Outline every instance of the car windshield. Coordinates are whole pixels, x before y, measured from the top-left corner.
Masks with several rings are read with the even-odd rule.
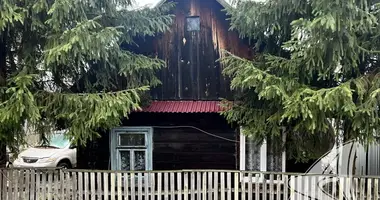
[[[59,148],[63,148],[70,144],[70,141],[66,138],[64,134],[54,134],[48,137],[48,139],[47,144],[42,144],[41,147],[46,147]]]

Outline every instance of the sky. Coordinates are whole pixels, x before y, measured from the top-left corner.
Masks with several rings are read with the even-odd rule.
[[[135,3],[137,7],[148,6],[153,6],[157,4],[160,0],[135,0],[136,3]]]

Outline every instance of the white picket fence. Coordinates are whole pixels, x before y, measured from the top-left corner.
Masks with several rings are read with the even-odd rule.
[[[352,177],[321,175],[253,172],[222,170],[197,170],[163,171],[132,172],[128,171],[103,171],[81,170],[41,169],[0,169],[0,200],[7,200],[128,200],[237,200],[282,200],[286,199],[297,200],[316,199],[320,200],[339,199],[355,199],[360,200],[379,199],[379,177]]]

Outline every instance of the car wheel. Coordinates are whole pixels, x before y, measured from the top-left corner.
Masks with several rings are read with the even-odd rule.
[[[71,165],[69,163],[65,162],[60,162],[59,164],[58,162],[57,168],[60,168],[67,169],[71,168]]]

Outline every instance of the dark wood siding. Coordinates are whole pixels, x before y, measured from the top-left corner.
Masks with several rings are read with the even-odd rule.
[[[223,66],[217,61],[221,55],[221,51],[224,49],[242,57],[249,58],[253,55],[247,41],[239,39],[238,33],[233,31],[229,31],[229,23],[227,20],[226,12],[222,11],[223,7],[215,0],[174,0],[177,3],[174,11],[175,19],[170,31],[166,33],[147,40],[136,50],[140,53],[151,55],[155,55],[166,61],[167,67],[161,70],[158,75],[163,84],[151,90],[152,99],[165,100],[185,99],[210,100],[215,100],[219,98],[232,98],[232,93],[229,86],[230,81],[222,75]],[[188,32],[186,29],[186,16],[199,16],[200,20],[200,31]]]
[[[236,156],[234,143],[222,140],[211,136],[205,135],[206,134],[191,128],[171,129],[156,129],[154,131],[154,136],[153,165],[154,169],[162,170],[177,169],[234,169]],[[230,138],[234,134],[228,131],[214,130],[206,130],[215,133],[219,136]]]
[[[236,169],[236,142],[234,142],[236,137],[235,130],[218,114],[168,114],[140,113],[133,113],[125,125],[130,126],[154,126],[153,137],[153,170],[160,170],[185,169]],[[219,136],[233,141],[229,141],[212,136],[197,129],[197,128]],[[183,127],[185,126],[194,126],[192,127]]]

